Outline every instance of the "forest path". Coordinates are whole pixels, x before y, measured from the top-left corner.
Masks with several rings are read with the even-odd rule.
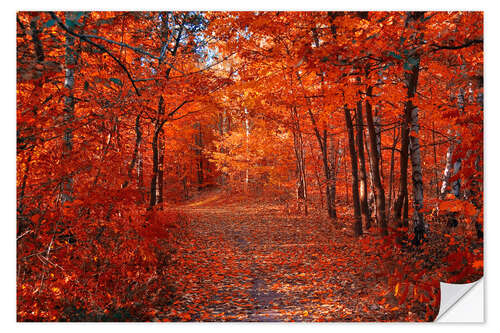
[[[215,197],[176,208],[189,216],[189,226],[185,240],[173,259],[172,273],[177,297],[173,302],[173,310],[165,314],[166,320],[221,321],[348,321],[361,319],[356,314],[365,313],[363,320],[388,320],[387,313],[374,302],[368,300],[366,284],[377,285],[375,281],[367,281],[360,270],[352,270],[353,265],[363,267],[356,256],[352,256],[348,244],[352,244],[352,238],[344,231],[334,229],[330,221],[322,218],[284,215],[278,206],[253,202],[225,203]]]

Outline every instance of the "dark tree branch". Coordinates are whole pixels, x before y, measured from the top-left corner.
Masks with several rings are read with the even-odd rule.
[[[186,100],[181,103],[181,104],[168,114],[168,117],[172,117],[176,112],[186,104],[193,102],[195,100]]]
[[[78,34],[74,32],[66,26],[54,12],[49,12],[51,16],[57,23],[61,28],[69,34],[74,36],[80,39],[97,48],[103,52],[111,56],[112,59],[119,64],[122,69],[124,70],[133,86],[137,95],[141,96],[139,91],[135,84],[134,80],[126,67],[120,60],[104,47],[94,42],[93,42],[83,35]]]
[[[153,59],[158,60],[167,64],[168,66],[182,74],[185,75],[185,73],[175,67],[170,63],[165,61],[163,61],[163,56],[158,57],[146,51],[136,47],[129,45],[125,43],[114,41],[100,36],[92,35],[80,35],[83,37],[88,38],[99,39],[111,44],[115,44],[123,47],[128,48],[139,54],[145,55]],[[139,80],[134,80],[137,81]]]
[[[436,52],[440,50],[455,50],[469,47],[470,46],[477,44],[482,44],[484,40],[480,39],[473,39],[475,40],[471,40],[459,45],[445,45],[431,44],[432,47],[434,47],[433,52]]]

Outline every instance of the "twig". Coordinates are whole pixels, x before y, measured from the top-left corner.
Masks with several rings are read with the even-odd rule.
[[[162,62],[165,62],[168,66],[184,75],[186,74],[182,71],[173,66],[174,65],[168,62],[164,61],[163,60],[163,56],[156,56],[142,49],[129,45],[125,43],[114,41],[100,36],[92,35],[81,35],[82,37],[98,39],[102,40],[109,43],[118,45],[123,47],[128,48],[136,52],[137,53],[145,55]],[[164,52],[163,49],[162,52]],[[136,81],[138,80],[133,80]]]
[[[32,232],[34,231],[30,229],[30,230],[25,231],[25,232],[16,238],[16,242],[17,241],[23,237],[27,234]]]
[[[104,47],[90,40],[83,35],[78,34],[74,32],[66,26],[54,12],[49,12],[51,16],[63,30],[72,35],[82,40],[95,47],[109,55],[114,61],[118,63],[120,67],[124,70],[132,84],[134,88],[137,95],[141,96],[139,91],[135,84],[135,83],[130,73],[124,64],[120,60]]]
[[[473,39],[459,45],[445,45],[431,44],[432,47],[434,47],[433,52],[436,52],[440,50],[455,50],[464,48],[477,44],[482,44],[484,40],[480,39]]]
[[[166,116],[171,117],[176,113],[176,112],[186,104],[193,102],[195,100],[186,100],[184,101],[177,107]]]

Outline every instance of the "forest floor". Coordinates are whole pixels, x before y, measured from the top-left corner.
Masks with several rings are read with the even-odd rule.
[[[157,313],[157,320],[180,321],[397,321],[403,319],[424,320],[424,311],[419,304],[400,306],[387,282],[376,273],[377,268],[367,264],[362,250],[352,235],[351,226],[336,227],[322,215],[286,214],[280,205],[244,198],[228,200],[221,192],[210,192],[195,200],[175,208],[188,216],[188,225],[177,250],[173,255],[171,270],[173,297],[166,311]]]

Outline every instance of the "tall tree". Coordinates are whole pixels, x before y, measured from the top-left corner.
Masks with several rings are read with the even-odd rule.
[[[347,105],[345,105],[344,110],[346,125],[348,133],[348,138],[350,155],[351,159],[352,183],[352,191],[354,211],[354,231],[355,235],[360,236],[363,232],[361,216],[360,201],[359,191],[358,184],[358,172],[357,155],[355,147],[354,134],[353,125],[350,112]]]
[[[370,156],[373,160],[372,164],[373,170],[372,170],[374,181],[374,185],[376,189],[377,222],[381,230],[382,235],[388,235],[387,227],[386,214],[385,195],[384,188],[381,181],[379,166],[380,164],[379,159],[380,159],[377,147],[377,135],[374,123],[372,111],[372,106],[369,99],[372,95],[373,91],[373,87],[371,85],[367,90],[367,98],[365,104],[367,124],[370,141],[370,148],[371,152]]]
[[[358,150],[359,166],[360,175],[359,179],[360,183],[360,191],[359,189],[360,197],[360,201],[362,218],[367,230],[371,227],[371,224],[369,211],[368,204],[367,177],[365,157],[363,140],[364,136],[364,125],[362,111],[363,108],[362,101],[358,101],[355,113],[356,117],[356,142]]]

